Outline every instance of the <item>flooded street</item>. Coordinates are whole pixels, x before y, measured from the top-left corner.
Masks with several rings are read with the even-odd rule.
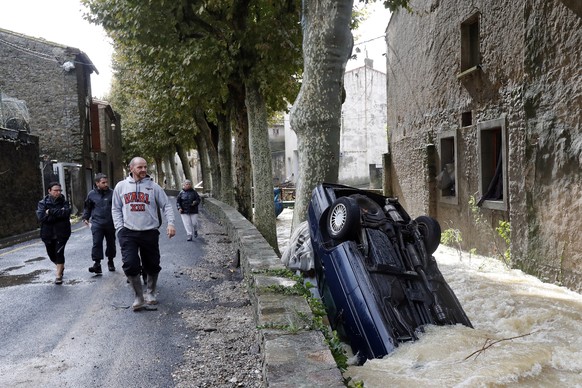
[[[582,295],[554,285],[543,282],[518,270],[507,269],[501,262],[492,258],[465,254],[461,259],[455,250],[441,245],[434,255],[445,278],[455,293],[474,327],[470,329],[461,325],[444,327],[430,326],[420,337],[419,341],[403,344],[383,359],[369,360],[362,366],[351,366],[345,374],[355,381],[362,380],[367,388],[412,386],[433,387],[500,387],[504,386],[537,387],[582,387]],[[277,221],[281,251],[287,245],[284,228],[290,224],[291,211],[287,208]]]

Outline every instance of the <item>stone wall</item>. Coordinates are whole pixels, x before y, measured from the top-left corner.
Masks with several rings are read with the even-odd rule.
[[[0,91],[8,95],[26,102],[30,115],[30,133],[38,137],[40,155],[47,160],[55,160],[59,162],[74,163],[87,167],[91,166],[89,133],[90,85],[90,74],[94,68],[87,56],[78,49],[0,29]],[[75,192],[79,194],[79,200],[76,206],[81,208],[87,191],[86,182],[92,181],[84,176],[86,169],[82,168],[81,182],[76,182]]]
[[[386,89],[385,85],[386,75],[378,70],[373,70],[373,61],[367,58],[365,66],[344,73],[344,86],[347,98],[342,106],[342,125],[340,143],[339,182],[349,185],[369,187],[371,182],[370,171],[370,165],[376,165],[382,168],[382,155],[387,152],[386,117]]]
[[[452,228],[461,230],[464,248],[488,254],[501,254],[505,247],[495,229],[501,219],[511,222],[511,252],[513,262],[530,272],[578,290],[582,289],[582,243],[575,237],[582,218],[580,164],[582,149],[580,110],[582,106],[582,79],[580,71],[582,39],[582,19],[575,5],[562,0],[476,1],[468,3],[445,0],[412,1],[413,14],[403,11],[394,14],[387,29],[388,99],[388,127],[390,139],[390,188],[412,215],[430,214],[438,219],[443,229]],[[480,208],[481,222],[477,222],[469,201],[470,197],[479,198],[483,193],[480,183],[480,126],[493,121],[504,123],[506,135],[506,194],[499,208]],[[435,175],[443,167],[439,165],[442,153],[441,137],[455,135],[456,194],[454,198],[443,197],[435,185]],[[479,20],[479,65],[467,73],[461,67],[461,24],[473,17]]]
[[[40,165],[38,149],[38,138],[13,130],[0,129],[0,185],[1,189],[0,194],[0,221],[0,239],[37,229],[38,223],[35,213],[38,201],[43,197],[43,193],[40,172]]]
[[[527,1],[524,8],[525,26],[525,42],[523,99],[525,123],[525,131],[521,136],[523,147],[517,151],[521,163],[515,165],[516,186],[515,194],[519,199],[519,205],[512,209],[512,218],[528,228],[519,229],[513,250],[520,266],[532,273],[580,291],[582,287],[582,241],[578,235],[582,227],[582,113],[582,2],[555,1]]]
[[[335,362],[325,339],[320,331],[310,329],[305,324],[305,316],[311,317],[311,310],[304,297],[272,291],[278,287],[290,287],[294,284],[291,279],[275,276],[274,272],[279,271],[285,268],[277,255],[264,238],[252,224],[232,207],[212,198],[203,198],[202,210],[223,225],[237,250],[244,276],[249,285],[249,291],[255,311],[255,323],[260,329],[264,384],[268,387],[344,387],[342,375]],[[298,327],[297,331],[290,332],[282,327]]]

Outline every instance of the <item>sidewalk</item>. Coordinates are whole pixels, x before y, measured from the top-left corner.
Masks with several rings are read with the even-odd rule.
[[[269,275],[268,271],[285,269],[280,260],[262,236],[251,223],[230,206],[211,198],[206,198],[203,208],[225,227],[237,252],[244,275],[248,283],[255,315],[255,323],[259,328],[261,340],[261,355],[263,359],[263,381],[266,386],[281,387],[344,387],[343,378],[327,345],[321,332],[307,329],[298,329],[292,332],[276,327],[286,327],[305,328],[301,314],[311,316],[311,311],[304,297],[275,293],[270,286],[276,285],[290,287],[289,279]]]

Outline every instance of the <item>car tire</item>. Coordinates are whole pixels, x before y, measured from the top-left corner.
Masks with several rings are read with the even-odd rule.
[[[347,197],[339,197],[330,207],[327,217],[327,229],[331,238],[335,240],[341,240],[348,239],[360,230],[360,209],[357,203],[354,199]]]
[[[423,237],[426,249],[428,254],[431,255],[436,251],[440,243],[441,235],[441,229],[440,225],[437,220],[431,217],[427,216],[420,216],[415,219],[418,226],[420,232]]]

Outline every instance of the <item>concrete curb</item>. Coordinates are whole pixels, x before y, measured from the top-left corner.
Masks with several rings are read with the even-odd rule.
[[[265,270],[281,269],[285,268],[274,251],[254,226],[232,207],[212,198],[205,198],[203,210],[224,226],[234,245],[237,249],[243,273],[248,282],[255,312],[255,323],[260,329],[263,364],[263,375],[266,386],[287,387],[345,387],[342,376],[325,341],[321,332],[307,329],[301,318],[303,314],[311,315],[311,311],[305,299],[297,296],[282,295],[269,290],[268,285],[293,285],[289,279],[265,275]],[[282,325],[296,327],[296,331],[281,330],[272,328]]]
[[[28,241],[36,239],[40,240],[40,228],[25,232],[21,234],[0,239],[0,249],[5,248]],[[80,220],[71,224],[72,232],[74,232],[78,229],[85,226]]]

